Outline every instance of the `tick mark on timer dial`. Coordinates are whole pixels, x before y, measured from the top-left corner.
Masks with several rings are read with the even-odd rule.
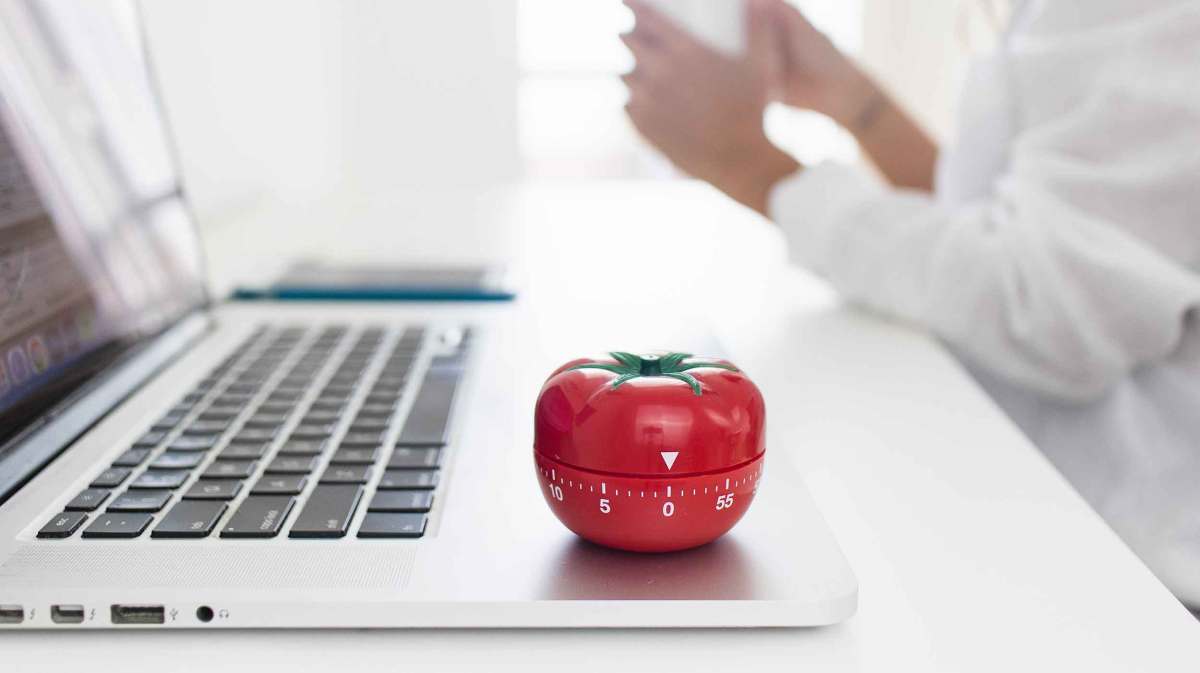
[[[757,488],[762,472],[762,460],[720,474],[661,477],[628,477],[608,475],[601,477],[563,465],[552,466],[539,460],[538,469],[547,497],[570,528],[574,524],[590,529],[627,530],[632,527],[664,531],[678,527],[731,527],[744,513]]]

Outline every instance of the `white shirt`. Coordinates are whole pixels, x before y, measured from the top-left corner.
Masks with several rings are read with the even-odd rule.
[[[957,141],[941,155],[935,195],[889,189],[865,172],[833,163],[809,168],[776,186],[771,195],[769,212],[785,233],[793,259],[825,277],[852,302],[929,327],[958,353],[985,387],[1083,495],[1177,595],[1192,606],[1200,606],[1200,327],[1192,318],[1200,296],[1200,2],[1194,0],[1051,0],[1023,4],[1000,50],[974,64],[964,90]]]

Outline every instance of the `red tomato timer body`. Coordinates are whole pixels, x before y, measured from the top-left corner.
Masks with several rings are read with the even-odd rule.
[[[765,406],[761,395],[750,379],[727,361],[696,358],[684,353],[642,355],[614,352],[611,359],[577,359],[557,369],[543,385],[535,410],[534,458],[543,495],[553,512],[569,529],[594,543],[634,551],[657,552],[687,549],[712,541],[731,529],[747,510],[763,471]]]

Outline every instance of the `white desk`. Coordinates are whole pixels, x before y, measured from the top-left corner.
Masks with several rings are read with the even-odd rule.
[[[596,183],[584,185],[535,185],[462,199],[426,194],[419,198],[271,208],[209,228],[215,285],[226,290],[234,278],[270,277],[284,255],[324,253],[351,260],[501,256],[516,260],[528,283],[517,306],[484,308],[519,312],[522,348],[530,359],[529,402],[543,373],[571,355],[618,347],[642,325],[669,315],[723,317],[718,333],[739,364],[754,375],[771,403],[772,391],[793,386],[802,402],[794,409],[769,408],[773,460],[790,457],[809,473],[810,486],[860,580],[860,613],[842,626],[812,630],[669,631],[533,631],[85,633],[4,634],[0,641],[2,670],[239,671],[641,670],[972,671],[1196,671],[1200,665],[1200,624],[1169,595],[935,342],[920,334],[843,308],[815,280],[785,268],[775,233],[698,185]]]

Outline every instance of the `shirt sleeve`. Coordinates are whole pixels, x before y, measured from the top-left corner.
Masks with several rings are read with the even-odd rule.
[[[848,299],[878,311],[926,326],[974,361],[1016,384],[1055,396],[1080,400],[1097,397],[1138,365],[1166,357],[1176,348],[1200,295],[1198,278],[1178,261],[1160,253],[1124,227],[1113,226],[1100,215],[1079,204],[1077,187],[1070,199],[1056,191],[1053,180],[1040,180],[1035,171],[1011,170],[1000,179],[990,198],[952,208],[940,205],[928,194],[891,190],[863,171],[836,164],[823,164],[805,170],[775,186],[770,197],[769,212],[783,230],[793,259],[825,278]]]

